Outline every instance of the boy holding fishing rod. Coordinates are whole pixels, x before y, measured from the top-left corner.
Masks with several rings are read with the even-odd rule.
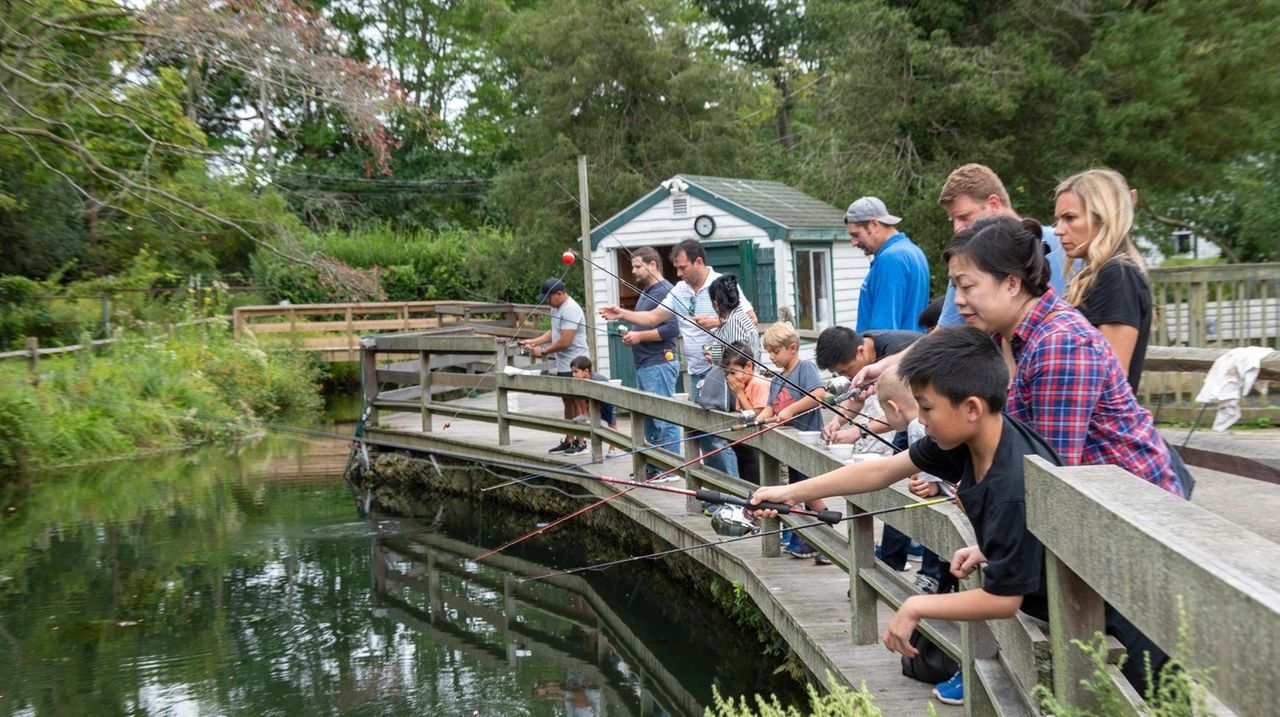
[[[941,329],[918,340],[899,365],[898,373],[910,386],[918,405],[918,418],[928,434],[906,451],[885,459],[846,466],[799,483],[758,489],[751,499],[792,505],[820,498],[876,491],[921,471],[954,483],[957,501],[973,526],[978,544],[957,550],[950,571],[959,578],[967,578],[980,563],[986,565],[981,587],[955,593],[911,596],[895,613],[882,638],[887,648],[911,658],[919,652],[909,641],[920,619],[971,621],[1011,618],[1020,610],[1041,619],[1048,619],[1043,547],[1026,526],[1023,457],[1032,453],[1060,466],[1062,460],[1039,434],[1003,413],[1009,382],[1008,370],[998,349],[987,335],[970,326]],[[1154,673],[1168,657],[1130,623],[1108,606],[1105,619],[1107,632],[1117,637],[1131,655],[1122,669],[1126,677],[1142,693],[1146,677],[1141,652],[1149,652]]]

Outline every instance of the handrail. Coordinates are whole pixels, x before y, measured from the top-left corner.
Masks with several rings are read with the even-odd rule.
[[[605,441],[628,451],[644,445],[642,417],[649,416],[694,430],[716,430],[734,421],[732,414],[704,410],[698,406],[607,383],[540,375],[509,374],[503,370],[517,360],[518,350],[491,337],[400,335],[368,337],[362,345],[366,405],[371,406],[370,423],[376,426],[378,410],[421,412],[423,434],[432,431],[431,413],[496,423],[499,447],[474,447],[471,452],[480,460],[510,444],[510,426],[588,437],[594,459],[602,458]],[[926,634],[971,669],[973,684],[969,689],[968,714],[1032,714],[1030,692],[1040,678],[1037,671],[1049,646],[1040,628],[1027,619],[1016,619],[969,627],[935,620],[921,625]],[[894,607],[919,590],[874,559],[873,521],[866,518],[850,521],[847,535],[825,526],[806,530],[806,538],[849,575],[853,644],[873,644],[878,638],[875,604],[880,601]],[[885,522],[907,532],[940,555],[949,556],[957,548],[974,542],[972,531],[956,507],[945,505],[882,516]],[[783,427],[752,439],[747,443],[761,452],[761,483],[776,483],[778,466],[783,463],[815,476],[843,465],[831,454],[799,441],[793,429]],[[590,421],[584,425],[554,417],[524,415],[512,409],[511,393],[590,398]],[[377,370],[379,353],[418,354],[421,391],[414,400],[390,400],[376,387],[392,374]],[[432,387],[441,384],[495,391],[496,408],[444,406],[434,400]],[[755,485],[700,466],[685,470],[688,488],[709,487],[744,497]],[[849,498],[850,513],[913,503],[917,500],[901,486]],[[434,367],[445,355],[487,357],[490,370],[481,375],[437,372]],[[607,402],[632,414],[630,435],[610,430],[600,422],[599,402]],[[632,472],[641,476],[646,461],[669,468],[680,464],[683,458],[661,449],[632,456]],[[778,541],[764,540],[760,549],[765,556],[778,556]],[[692,442],[685,442],[684,459],[696,456]],[[434,440],[457,449],[467,449],[443,437]],[[701,513],[701,506],[691,500],[688,510]],[[789,525],[807,522],[785,517]]]
[[[1176,646],[1178,609],[1185,610],[1191,626],[1193,664],[1216,666],[1220,701],[1243,714],[1264,714],[1280,696],[1269,670],[1228,670],[1241,653],[1260,666],[1280,663],[1280,550],[1250,533],[1113,468],[1057,468],[1032,460],[1028,465],[1028,524],[1046,546],[1052,600],[1057,605],[1111,603],[1167,650]],[[590,438],[594,458],[601,458],[605,441],[627,450],[644,445],[642,417],[649,416],[696,430],[716,430],[733,420],[732,415],[606,383],[504,371],[521,359],[513,346],[492,337],[400,334],[370,337],[363,343],[366,401],[375,409],[423,412],[423,432],[430,431],[431,411],[497,424],[499,448],[475,446],[468,452],[479,460],[509,449],[511,425]],[[1057,610],[1048,626],[1027,616],[973,624],[926,621],[920,629],[942,648],[960,660],[966,676],[966,714],[1037,714],[1033,691],[1037,684],[1053,685],[1058,695],[1072,704],[1087,704],[1089,697],[1076,687],[1094,666],[1081,660],[1069,641],[1090,639],[1099,620]],[[812,531],[814,544],[850,575],[851,638],[855,644],[873,644],[879,636],[875,607],[881,602],[895,608],[917,589],[874,558],[873,519],[850,520],[847,536],[827,528]],[[415,401],[390,400],[378,391],[378,353],[417,354],[423,389],[437,384],[495,391],[495,408],[442,406],[424,389]],[[947,505],[885,515],[882,519],[943,556],[974,542],[971,528],[956,507]],[[799,441],[790,428],[780,428],[748,441],[761,452],[761,479],[776,478],[779,463],[816,475],[842,465],[832,455]],[[512,410],[512,392],[590,398],[590,421],[584,424]],[[1208,367],[1224,350],[1150,347],[1154,366]],[[915,502],[903,487],[846,498],[850,514]],[[686,471],[690,488],[709,487],[743,496],[753,485],[700,466]],[[445,354],[475,357],[491,370],[464,376],[435,370]],[[599,402],[608,402],[632,414],[629,436],[601,424]],[[670,467],[681,463],[681,456],[657,450],[632,457],[632,470],[639,475],[646,461]],[[777,541],[762,541],[764,555],[777,555]],[[1274,354],[1263,361],[1267,377],[1277,370]],[[980,585],[980,572],[967,585]],[[686,442],[685,457],[695,455]]]
[[[1056,467],[1032,455],[1026,458],[1027,525],[1046,547],[1055,694],[1073,704],[1089,705],[1092,698],[1079,684],[1093,672],[1093,665],[1069,640],[1086,639],[1102,625],[1103,602],[1109,603],[1163,649],[1170,652],[1182,645],[1191,668],[1211,668],[1215,697],[1239,714],[1273,714],[1280,691],[1273,670],[1280,662],[1280,547],[1194,504],[1178,498],[1113,466]]]

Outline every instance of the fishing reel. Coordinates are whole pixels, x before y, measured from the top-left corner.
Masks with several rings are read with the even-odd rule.
[[[711,511],[711,525],[716,534],[728,537],[740,537],[757,533],[761,529],[758,523],[742,506],[727,504],[722,504]]]

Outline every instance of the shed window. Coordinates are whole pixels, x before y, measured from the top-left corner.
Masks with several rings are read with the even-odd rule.
[[[813,249],[806,248],[795,250],[795,267],[797,302],[797,329],[822,330],[832,325],[833,304],[830,278],[831,252],[829,248]]]

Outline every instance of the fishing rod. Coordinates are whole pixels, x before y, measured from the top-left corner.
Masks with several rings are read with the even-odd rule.
[[[646,480],[645,483],[652,483],[668,475],[688,467],[704,459],[783,426],[788,422],[821,408],[821,404],[804,411],[785,421],[771,422],[761,429],[704,453],[666,471],[660,473]],[[631,487],[575,510],[528,533],[511,540],[478,556],[476,560],[482,560],[545,532],[573,518],[629,492],[632,488]]]
[[[585,467],[643,453],[657,448],[661,448],[697,440],[709,436],[713,436],[762,425],[753,421],[748,421],[733,424],[719,430],[700,432],[694,435],[660,443],[644,446],[625,452],[582,463],[574,464],[579,467]],[[522,484],[530,480],[548,475],[550,471],[528,475],[483,488],[480,492],[486,492],[515,484]]]
[[[821,525],[819,522],[765,531],[755,531],[721,540],[707,542],[685,547],[674,548],[645,555],[631,557],[575,568],[559,571],[535,577],[521,578],[520,582],[539,581],[558,576],[575,574],[588,571],[599,571],[618,565],[643,560],[660,558],[669,555],[718,546],[751,538],[777,535],[789,530],[799,531]],[[936,505],[951,501],[951,498],[935,498],[929,500],[898,506],[863,512],[841,517],[834,524],[911,509]],[[761,508],[762,503],[751,508]]]
[[[696,327],[705,334],[721,344],[724,348],[748,360],[754,365],[762,365],[755,357],[740,349],[697,322],[693,317],[678,313],[664,306],[667,312],[683,321]],[[565,252],[580,257],[586,262],[617,280],[626,287],[640,293],[641,289],[611,270],[578,251],[572,249]],[[789,387],[817,403],[819,408],[823,406],[824,402],[781,372],[772,372],[774,376]],[[835,413],[851,423],[855,422],[849,414],[861,416],[870,420],[877,420],[860,412],[837,405],[828,406]],[[889,441],[874,433],[866,433],[895,451],[899,450]]]
[[[741,498],[733,495],[706,489],[693,490],[605,476],[587,476],[587,479],[609,484],[627,486],[631,488],[644,488],[696,498],[705,503],[736,506],[746,509],[765,510],[773,510],[781,514],[797,514],[815,518],[829,525],[839,524],[842,515],[837,511],[826,510],[814,511],[793,507],[784,503],[767,502],[751,503],[751,496]]]

